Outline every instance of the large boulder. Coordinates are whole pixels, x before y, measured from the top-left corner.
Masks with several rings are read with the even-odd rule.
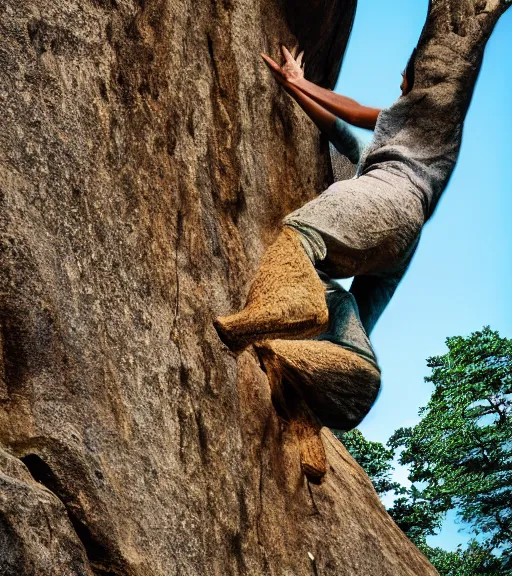
[[[282,217],[326,188],[330,179],[327,144],[275,83],[257,55],[261,50],[277,55],[279,42],[312,46],[308,71],[317,82],[333,87],[350,29],[354,6],[353,0],[324,0],[308,27],[309,3],[237,0],[202,2],[171,0],[4,0],[0,5],[0,334],[0,572],[1,576],[127,575],[258,575],[417,576],[437,573],[387,516],[365,474],[327,430],[323,435],[330,467],[322,485],[310,485],[301,473],[297,437],[274,413],[267,380],[251,350],[236,358],[219,342],[211,320],[242,305],[246,285]]]

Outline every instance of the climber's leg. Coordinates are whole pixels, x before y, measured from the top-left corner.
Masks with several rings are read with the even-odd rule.
[[[349,430],[357,426],[364,418],[377,398],[380,387],[380,372],[374,365],[356,353],[328,341],[308,340],[293,341],[289,340],[273,340],[257,343],[255,348],[263,368],[267,374],[271,388],[273,401],[279,414],[287,420],[290,416],[297,398],[305,402],[323,425],[344,430]]]
[[[224,343],[233,350],[240,350],[257,341],[281,337],[294,339],[311,337],[321,333],[327,328],[328,314],[325,298],[325,288],[303,246],[301,233],[289,227],[285,226],[277,238],[264,255],[249,292],[245,308],[237,314],[217,319],[214,324],[216,329]],[[310,245],[306,238],[305,244]]]
[[[301,465],[304,473],[310,481],[320,481],[327,469],[326,459],[320,433],[323,424],[347,430],[357,425],[368,412],[378,393],[380,382],[380,376],[375,355],[360,320],[357,304],[353,295],[324,275],[320,273],[326,287],[326,298],[329,315],[329,327],[315,340],[275,340],[255,343],[255,348],[263,368],[267,374],[275,407],[279,414],[288,422],[299,440]]]
[[[338,182],[315,199],[286,217],[284,229],[266,253],[250,290],[246,306],[240,313],[216,320],[215,326],[222,340],[233,350],[239,350],[259,340],[280,338],[299,339],[318,335],[326,325],[328,315],[325,303],[325,289],[315,270],[314,265],[335,278],[344,278],[356,275],[385,273],[401,266],[410,253],[410,248],[416,241],[424,221],[422,202],[412,194],[404,193],[404,178],[382,170],[374,170],[371,177],[364,175],[356,180]]]
[[[410,253],[410,248],[417,239],[424,222],[424,214],[421,200],[407,190],[407,178],[382,169],[373,169],[371,174],[363,175],[356,179],[337,182],[317,197],[286,217],[284,221],[286,225],[305,226],[316,231],[324,241],[327,255],[325,259],[315,263],[317,269],[324,271],[332,278],[346,278],[354,276],[386,273],[400,267]]]
[[[327,471],[327,461],[321,437],[321,425],[348,431],[358,425],[371,408],[378,394],[380,383],[380,373],[374,365],[355,353],[327,341],[305,340],[296,341],[286,340],[273,340],[255,344],[255,348],[270,385],[273,403],[279,415],[288,422],[298,439],[300,452],[300,461],[303,472],[310,481],[319,483]]]

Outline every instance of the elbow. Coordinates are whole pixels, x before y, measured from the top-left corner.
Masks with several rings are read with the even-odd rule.
[[[364,107],[360,107],[350,112],[348,122],[357,127],[362,128],[373,130],[376,124],[379,110],[369,109]]]
[[[351,123],[355,126],[361,128],[373,130],[375,127],[376,122],[371,118],[367,115],[363,113],[353,113],[353,119]]]

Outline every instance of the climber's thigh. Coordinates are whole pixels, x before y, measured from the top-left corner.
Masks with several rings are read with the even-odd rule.
[[[381,273],[400,268],[410,254],[420,233],[425,218],[420,200],[410,192],[405,179],[380,170],[374,170],[368,175],[352,180],[337,182],[321,195],[285,218],[285,222],[296,222],[310,227],[318,231],[324,240],[327,248],[327,258],[317,266],[333,277],[342,278],[356,275]]]

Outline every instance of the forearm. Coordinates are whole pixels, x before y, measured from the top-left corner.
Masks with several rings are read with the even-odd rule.
[[[318,103],[296,87],[295,85],[287,83],[283,86],[290,96],[294,99],[320,130],[330,137],[333,132],[336,120],[336,116],[327,110]]]
[[[380,109],[367,107],[361,105],[354,100],[325,89],[318,86],[304,78],[295,79],[293,86],[301,92],[313,100],[322,107],[336,116],[353,125],[361,128],[374,129]]]
[[[296,101],[321,131],[326,134],[330,141],[338,151],[342,155],[347,157],[353,164],[358,164],[362,149],[363,148],[346,123],[339,119],[312,99],[299,90],[294,86],[290,84],[284,84],[285,89]]]

